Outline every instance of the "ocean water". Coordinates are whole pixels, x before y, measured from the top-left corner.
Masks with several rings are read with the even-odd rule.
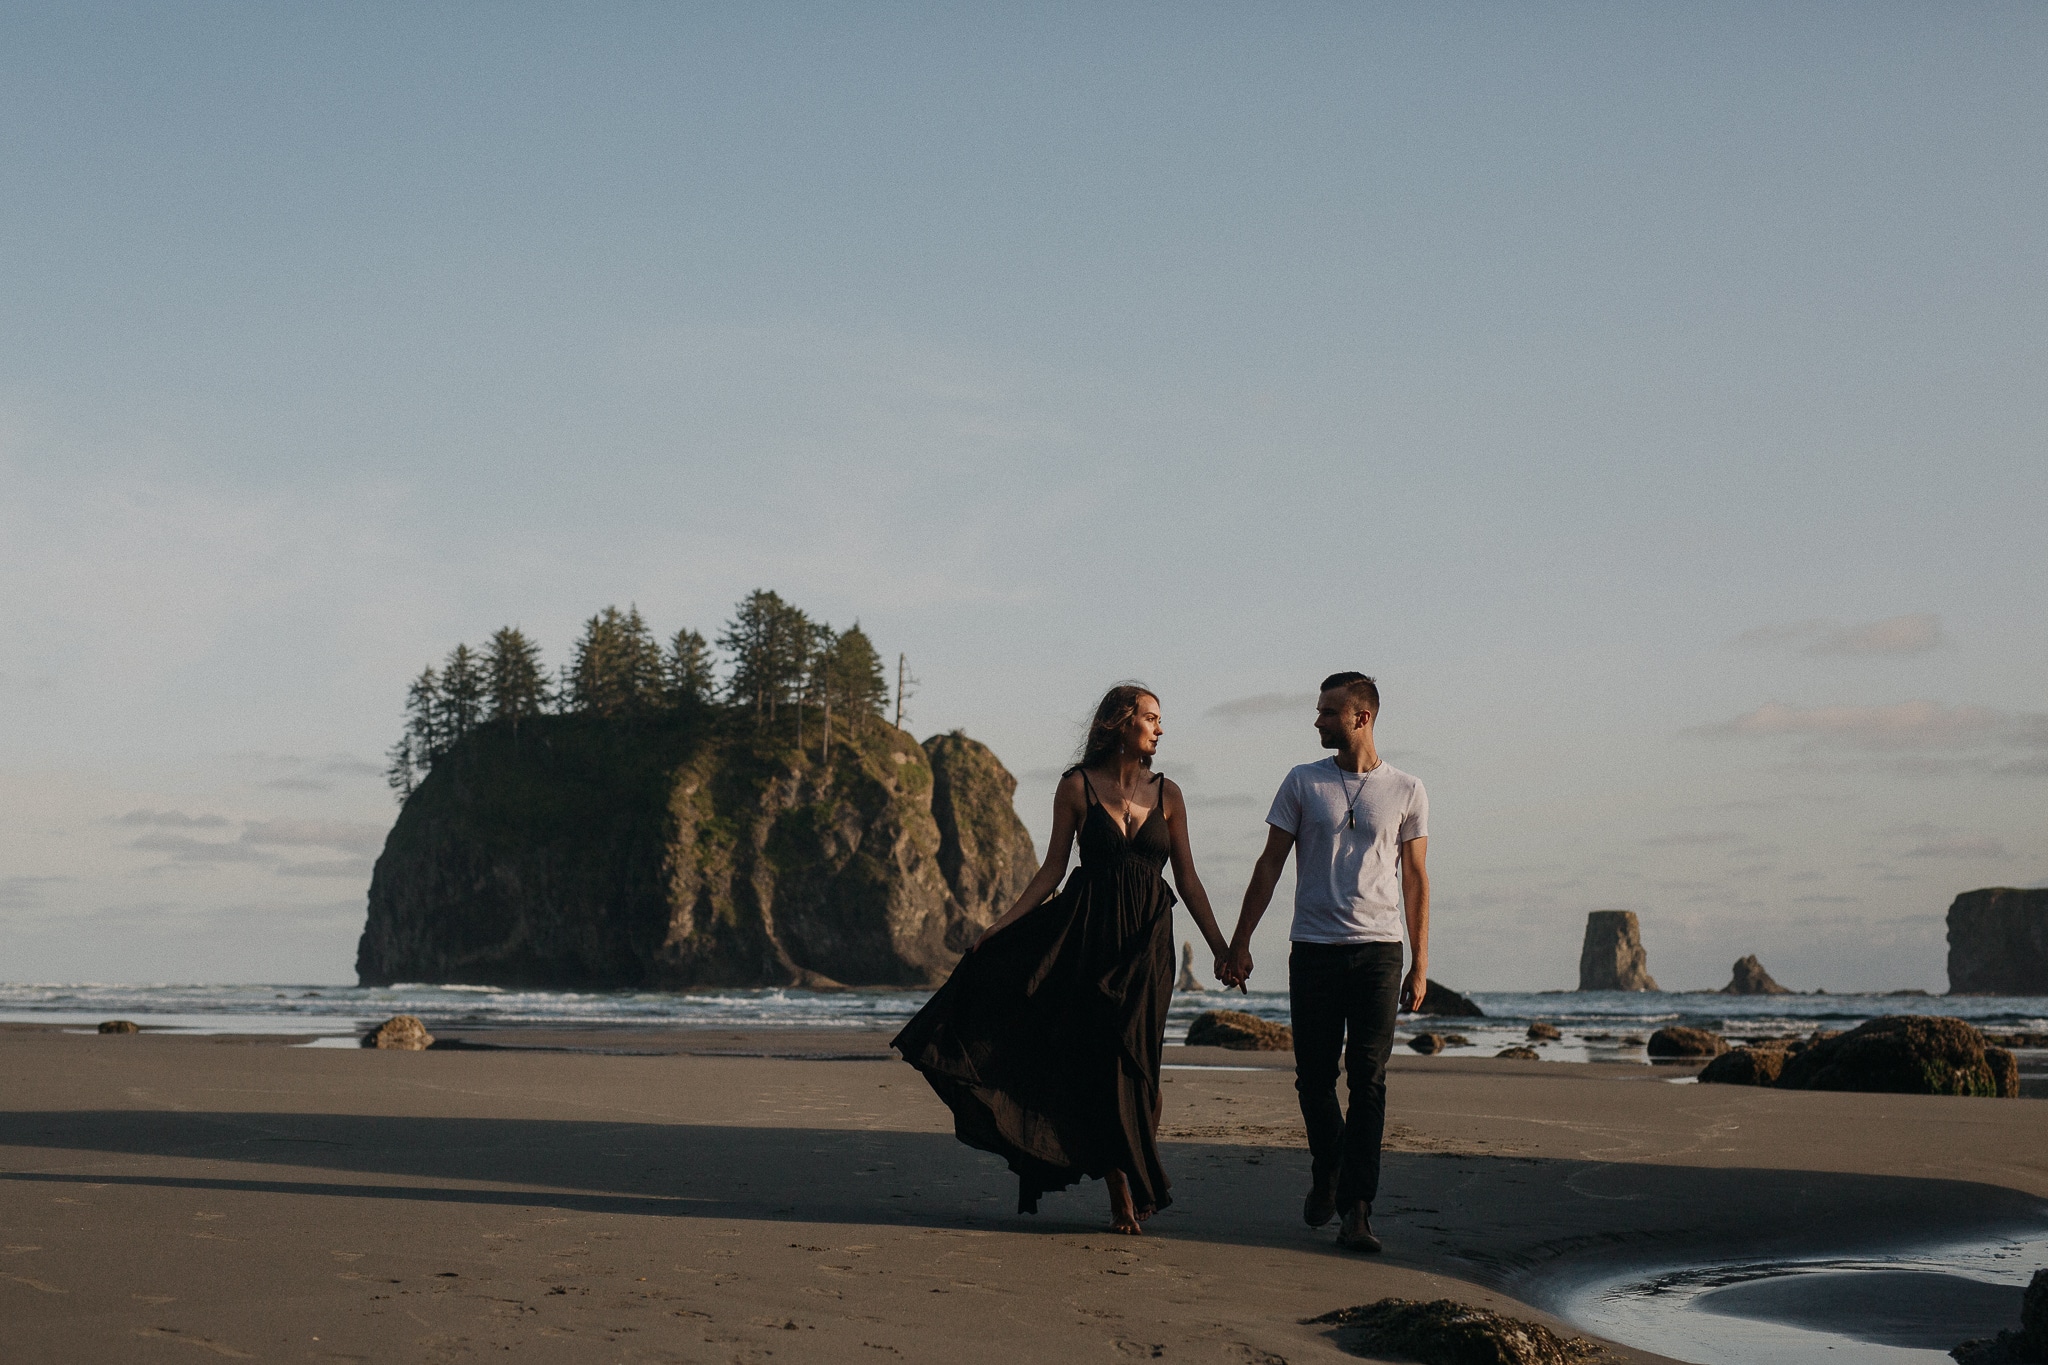
[[[374,988],[321,985],[0,984],[0,1020],[88,1028],[113,1017],[130,1019],[147,1029],[199,1034],[243,1033],[335,1039],[353,1037],[394,1014],[418,1014],[432,1027],[686,1026],[740,1028],[891,1029],[908,1019],[930,994],[922,990],[707,989],[681,992],[520,990],[469,986],[402,985]],[[1557,1025],[1565,1037],[1538,1046],[1543,1057],[1562,1061],[1646,1061],[1640,1041],[1663,1024],[1688,1024],[1736,1037],[1847,1028],[1881,1014],[1920,1013],[1955,1016],[1995,1031],[2048,1031],[2048,997],[1869,995],[1724,996],[1706,993],[1472,992],[1486,1018],[1403,1017],[1399,1037],[1427,1031],[1464,1037],[1447,1055],[1485,1055],[1524,1041],[1528,1024],[1540,1019]],[[1169,1017],[1169,1040],[1178,1042],[1197,1013],[1216,1008],[1239,1009],[1283,1023],[1289,1015],[1283,991],[1241,993],[1213,990],[1176,995]]]

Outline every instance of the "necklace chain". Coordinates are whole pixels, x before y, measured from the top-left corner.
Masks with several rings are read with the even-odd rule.
[[[1347,807],[1345,825],[1346,829],[1355,829],[1355,807],[1357,799],[1361,796],[1367,779],[1382,764],[1378,760],[1371,767],[1360,772],[1360,784],[1355,794],[1352,790],[1344,770],[1334,757],[1332,761],[1340,777],[1340,784],[1347,797]]]

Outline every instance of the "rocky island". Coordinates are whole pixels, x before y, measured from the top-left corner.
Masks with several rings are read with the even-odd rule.
[[[1950,994],[2048,995],[2048,889],[1987,888],[1958,894],[1947,914],[1948,969]]]
[[[356,971],[363,986],[411,982],[568,989],[801,986],[923,986],[940,982],[981,930],[1008,907],[1038,869],[1030,837],[1012,805],[1016,781],[988,748],[956,731],[920,742],[884,717],[888,696],[877,657],[858,627],[834,634],[769,593],[755,593],[719,641],[735,657],[730,679],[714,691],[703,638],[681,631],[665,656],[633,613],[593,617],[561,693],[544,699],[533,651],[508,627],[478,656],[463,649],[415,683],[412,724],[394,755],[393,782],[404,804],[374,869]],[[478,698],[466,715],[449,704],[466,689]]]
[[[1647,957],[1636,912],[1624,910],[1600,910],[1589,913],[1581,952],[1579,991],[1658,991],[1659,987],[1647,970]]]

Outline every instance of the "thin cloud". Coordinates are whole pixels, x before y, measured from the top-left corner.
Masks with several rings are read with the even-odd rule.
[[[265,863],[274,861],[274,856],[239,841],[219,842],[199,839],[186,835],[164,832],[155,832],[140,836],[129,844],[130,849],[167,854],[174,863],[191,865],[243,863]]]
[[[216,814],[190,815],[179,811],[144,809],[135,809],[113,818],[112,823],[129,826],[146,826],[164,828],[223,828],[232,823],[226,818]]]
[[[1932,613],[1914,613],[1849,627],[1832,633],[1807,648],[1806,653],[1817,655],[1854,655],[1859,656],[1914,655],[1931,651],[1946,642],[1938,616]]]
[[[0,878],[0,909],[15,909],[36,907],[45,903],[44,887],[72,879],[62,876],[13,875]]]
[[[1676,833],[1646,838],[1640,841],[1644,846],[1657,847],[1690,847],[1724,845],[1741,842],[1744,836],[1729,830]]]
[[[1207,710],[1205,716],[1233,723],[1272,716],[1293,715],[1306,718],[1314,713],[1316,697],[1303,693],[1273,693],[1257,694],[1218,703]]]
[[[1905,850],[1903,856],[1917,858],[1966,859],[1981,859],[2004,860],[2013,856],[1998,839],[1982,836],[1955,835],[1928,839],[1912,848]]]
[[[386,831],[384,827],[372,824],[330,821],[280,819],[250,824],[240,837],[243,844],[255,846],[317,847],[363,856],[373,855],[382,849]]]
[[[1816,618],[1802,621],[1764,625],[1744,631],[1729,641],[1729,647],[1743,649],[1771,649],[1780,648],[1819,636],[1829,629],[1830,622]]]
[[[366,857],[352,857],[340,859],[280,865],[276,870],[277,875],[293,877],[367,877],[374,869],[374,860]]]
[[[1727,721],[1692,728],[1688,733],[1717,738],[1793,738],[1817,743],[1880,750],[1977,747],[1995,745],[2048,746],[2048,716],[2015,715],[1977,706],[1946,707],[1933,701],[1917,700],[1888,705],[1802,707],[1773,701]]]
[[[1822,618],[1769,624],[1744,631],[1728,642],[1731,648],[1766,651],[1800,647],[1800,652],[1811,656],[1906,656],[1928,652],[1947,642],[1938,617],[1935,613],[1911,613],[1843,627]]]

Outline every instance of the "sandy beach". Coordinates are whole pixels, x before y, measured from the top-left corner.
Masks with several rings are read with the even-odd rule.
[[[1163,1144],[1176,1202],[1137,1240],[1109,1234],[1097,1185],[1050,1198],[1037,1218],[1013,1215],[1014,1183],[998,1163],[953,1141],[945,1109],[877,1033],[659,1030],[443,1032],[475,1047],[407,1053],[292,1047],[275,1038],[98,1037],[17,1025],[1,1029],[0,1308],[8,1360],[947,1360],[1330,1361],[1356,1359],[1309,1316],[1387,1296],[1458,1299],[1553,1323],[1573,1287],[1621,1270],[1714,1260],[1870,1253],[2048,1230],[2048,1110],[2042,1103],[1767,1091],[1668,1084],[1682,1070],[1402,1056],[1392,1064],[1390,1154],[1375,1220],[1388,1254],[1360,1259],[1299,1222],[1306,1160],[1285,1057],[1170,1048]],[[1670,1359],[1617,1345],[1621,1361]]]

